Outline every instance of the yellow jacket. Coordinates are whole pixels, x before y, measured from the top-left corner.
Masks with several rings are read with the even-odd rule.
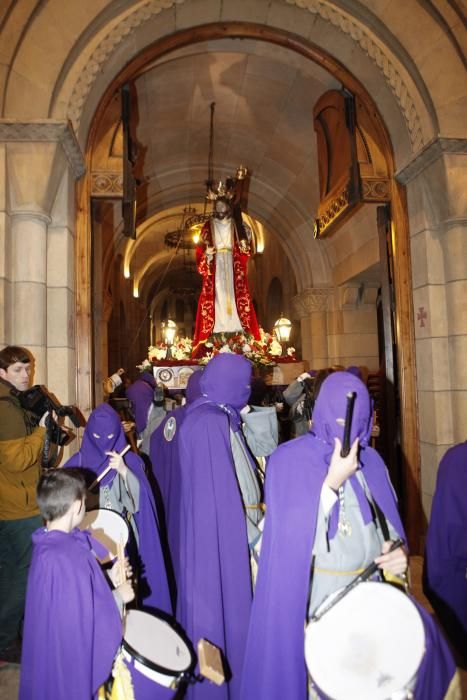
[[[45,435],[45,428],[32,426],[27,412],[23,410],[17,397],[10,394],[12,386],[0,379],[0,520],[12,520],[31,517],[40,513],[36,501],[35,491],[40,472],[40,457]]]

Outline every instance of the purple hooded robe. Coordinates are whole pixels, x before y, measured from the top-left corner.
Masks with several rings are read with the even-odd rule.
[[[425,591],[442,622],[448,634],[463,655],[467,660],[467,441],[449,449],[440,462],[426,541],[424,581]]]
[[[146,476],[142,459],[130,450],[124,457],[126,465],[139,482],[139,506],[134,518],[139,537],[138,552],[140,563],[139,588],[142,606],[160,608],[171,615],[172,610],[165,566],[159,534],[158,516],[151,488]],[[109,457],[105,452],[112,451],[121,452],[128,444],[118,414],[107,403],[98,406],[92,413],[86,425],[80,450],[76,453],[64,464],[64,468],[71,467],[81,467],[91,470],[97,475],[107,466]],[[110,485],[117,475],[117,471],[111,470],[100,482],[100,486]]]
[[[350,443],[360,436],[360,464],[372,496],[400,536],[405,539],[394,493],[384,464],[379,456],[368,444],[371,428],[371,402],[366,388],[358,378],[346,372],[338,372],[329,376],[323,383],[314,408],[312,429],[309,433],[280,446],[270,458],[266,482],[266,519],[242,677],[241,700],[307,700],[307,673],[304,654],[305,623],[307,616],[311,566],[320,496],[334,446],[334,437],[343,438],[344,427],[336,422],[336,418],[344,418],[346,413],[346,393],[356,391]],[[426,613],[420,611],[424,619],[427,649],[417,682],[415,697],[419,700],[434,700],[443,697],[456,668],[446,645]],[[436,647],[437,663],[433,663],[433,651]]]
[[[178,453],[178,440],[183,422],[189,405],[201,395],[200,384],[202,370],[196,370],[189,378],[186,390],[186,404],[175,409],[167,414],[164,420],[152,434],[150,440],[150,460],[155,481],[155,489],[162,521],[163,541],[167,550],[165,554],[167,563],[167,570],[174,608],[176,604],[176,576],[170,551],[178,546],[179,539],[180,505],[181,492]]]
[[[188,687],[187,698],[206,700],[240,700],[240,675],[243,659],[252,595],[249,552],[245,514],[232,455],[229,424],[234,431],[240,428],[239,410],[246,404],[250,393],[251,364],[243,355],[219,354],[209,362],[201,377],[200,386],[203,395],[188,406],[176,444],[179,498],[179,517],[176,526],[177,539],[169,532],[177,586],[177,619],[195,646],[201,638],[206,638],[222,650],[227,664],[228,682],[219,687],[206,681]]]
[[[111,673],[113,661],[122,637],[122,624],[117,606],[108,583],[92,551],[87,533],[76,529],[68,533],[41,528],[33,534],[33,553],[27,588],[19,699],[27,700],[91,700]]]
[[[174,448],[178,437],[180,428],[184,420],[188,407],[193,401],[201,396],[200,382],[202,375],[202,370],[197,370],[190,375],[186,389],[186,404],[169,412],[162,422],[152,434],[150,440],[150,459],[154,476],[159,487],[167,521],[170,517],[170,503],[176,483],[175,471],[174,456],[175,452]],[[170,435],[170,430],[174,431],[170,441],[166,439],[165,434]],[[165,427],[170,420],[169,428]],[[175,430],[170,428],[170,426],[174,426]]]
[[[153,375],[146,371],[141,374],[139,378],[126,389],[126,395],[133,403],[137,433],[141,434],[147,425],[149,409],[153,400],[156,383]]]

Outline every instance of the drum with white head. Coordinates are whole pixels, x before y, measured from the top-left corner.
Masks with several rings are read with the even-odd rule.
[[[407,595],[393,586],[379,582],[363,582],[354,588],[316,621],[309,622],[305,635],[305,659],[312,683],[320,693],[331,700],[403,700],[413,697],[416,675],[425,651],[425,635],[422,619],[415,605]],[[325,600],[321,607],[327,606],[329,600]]]
[[[172,623],[162,617],[139,610],[129,610],[125,617],[123,641],[122,645],[124,657],[131,673],[136,700],[160,700],[173,697],[178,687],[191,679],[196,662],[195,656],[191,648]]]
[[[89,530],[94,538],[106,548],[109,554],[101,560],[100,558],[101,563],[106,563],[116,557],[119,545],[126,546],[129,538],[129,529],[127,521],[117,512],[109,509],[99,508],[100,509],[91,510],[86,513],[79,527],[83,530]]]

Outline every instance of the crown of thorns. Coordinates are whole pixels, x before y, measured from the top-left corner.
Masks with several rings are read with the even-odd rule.
[[[221,197],[231,200],[235,197],[236,189],[238,181],[245,179],[248,171],[242,164],[237,171],[235,177],[229,177],[224,181],[220,180],[217,186],[213,186],[213,183],[209,182],[207,184],[207,192],[206,196],[209,201],[214,201]]]

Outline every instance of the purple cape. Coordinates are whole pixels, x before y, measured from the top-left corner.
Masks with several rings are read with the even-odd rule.
[[[149,408],[154,397],[154,391],[156,384],[153,375],[146,371],[141,374],[139,378],[126,389],[126,397],[132,401],[134,410],[136,426],[136,430],[138,434],[143,432],[147,424]]]
[[[335,436],[342,439],[344,427],[335,420],[345,417],[347,391],[357,392],[352,425],[351,442],[358,434],[361,446],[360,461],[366,481],[374,499],[401,537],[405,537],[394,494],[385,466],[378,454],[371,448],[366,446],[371,432],[371,403],[366,389],[361,381],[350,373],[339,372],[329,376],[322,385],[314,410],[312,432],[280,446],[270,458],[266,481],[266,518],[242,679],[242,700],[307,700],[307,673],[304,655],[304,626],[307,615],[311,565],[320,496],[333,448]],[[431,699],[444,697],[435,691],[432,695],[416,694],[417,698]],[[434,677],[440,670],[432,662],[432,670],[427,665],[427,673],[432,671]]]
[[[76,529],[69,534],[59,531],[48,532],[43,527],[33,534],[34,549],[28,580],[26,602],[19,699],[27,700],[90,700],[110,675],[114,658],[122,637],[122,623],[110,588],[91,550],[86,534]]]
[[[189,687],[187,697],[209,700],[240,700],[240,675],[244,652],[252,596],[248,541],[243,503],[237,481],[230,443],[229,417],[217,403],[223,403],[235,415],[237,410],[245,405],[250,392],[251,365],[245,358],[235,355],[218,355],[208,363],[201,379],[201,390],[204,395],[189,406],[186,412],[177,443],[176,469],[179,475],[179,509],[177,531],[178,542],[169,532],[177,586],[177,618],[196,648],[199,639],[203,637],[220,647],[224,654],[232,679],[221,687],[206,682]]]
[[[178,439],[188,406],[201,396],[200,381],[202,374],[202,370],[197,370],[189,378],[186,390],[187,404],[168,413],[164,420],[152,434],[150,440],[150,459],[154,477],[158,486],[162,503],[167,534],[171,539],[169,546],[170,550],[178,542],[179,534],[178,530],[180,506],[180,496],[181,492],[179,487],[180,475],[178,468],[179,463],[178,456]]]
[[[124,457],[127,467],[139,481],[140,489],[138,510],[134,516],[139,538],[138,554],[140,561],[139,570],[140,596],[142,605],[161,609],[172,614],[172,609],[163,554],[160,541],[158,516],[151,488],[144,470],[144,464],[140,457],[130,451]],[[121,452],[127,444],[123,429],[117,413],[107,404],[101,404],[92,413],[85,428],[81,449],[62,466],[88,468],[98,475],[108,463],[107,451],[114,450]],[[117,474],[112,469],[100,482],[101,486],[110,485]]]
[[[432,504],[431,516],[426,540],[425,563],[425,591],[450,636],[462,652],[467,656],[467,441],[449,449],[441,460],[438,471],[436,488]]]

